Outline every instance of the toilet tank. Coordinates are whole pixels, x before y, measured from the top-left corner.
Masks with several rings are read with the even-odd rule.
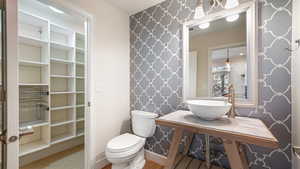
[[[132,128],[135,135],[146,138],[149,137],[153,136],[154,133],[156,128],[155,120],[158,116],[157,114],[143,111],[135,110],[133,111],[132,112]]]

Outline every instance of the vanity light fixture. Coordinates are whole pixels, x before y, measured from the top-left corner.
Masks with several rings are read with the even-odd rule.
[[[245,53],[240,53],[240,56],[243,56],[244,54]]]
[[[205,29],[209,28],[210,24],[210,22],[205,22],[207,23],[200,24],[199,27],[201,29]]]
[[[225,5],[224,8],[227,9],[231,9],[237,7],[239,4],[239,0],[227,0]]]
[[[239,6],[239,0],[226,0],[225,5],[223,5],[225,0],[208,0],[209,4],[209,5],[208,9],[204,10],[203,5],[203,1],[205,0],[198,0],[197,2],[197,6],[196,6],[194,15],[194,19],[199,19],[205,16],[207,12],[208,13],[212,11],[212,10],[219,7],[227,9],[231,9]]]
[[[236,15],[233,15],[226,17],[226,21],[229,22],[233,22],[239,19],[239,14],[234,14]]]
[[[65,12],[56,8],[52,6],[48,6],[51,10],[55,12],[60,14],[64,14]]]
[[[203,0],[198,0],[198,5],[195,10],[194,19],[199,19],[205,16],[204,9],[203,10],[203,5],[202,4],[204,3],[200,2]]]

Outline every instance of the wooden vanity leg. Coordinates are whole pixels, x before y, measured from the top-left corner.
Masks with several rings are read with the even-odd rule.
[[[185,148],[183,154],[186,155],[187,155],[188,152],[193,140],[194,134],[195,133],[189,133],[188,137],[187,135],[187,140],[185,146]]]
[[[179,147],[179,145],[181,141],[181,139],[183,132],[182,128],[175,128],[175,129],[172,139],[171,143],[167,157],[165,168],[166,169],[172,169],[174,164],[175,160]]]
[[[249,169],[249,166],[246,157],[245,153],[242,148],[241,150],[240,148],[240,144],[238,142],[230,140],[227,140],[223,139],[225,150],[227,154],[231,168],[234,169]]]

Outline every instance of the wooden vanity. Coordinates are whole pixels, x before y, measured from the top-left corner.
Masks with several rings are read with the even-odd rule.
[[[175,158],[177,154],[182,135],[184,130],[194,133],[202,134],[206,134],[217,137],[222,138],[226,152],[232,169],[247,169],[249,168],[245,153],[243,149],[240,145],[242,143],[254,144],[259,146],[271,148],[275,149],[279,147],[279,142],[273,135],[266,126],[261,120],[252,118],[244,117],[229,118],[226,116],[218,120],[212,121],[206,121],[202,120],[195,116],[192,112],[188,111],[177,111],[156,119],[156,123],[160,125],[171,127],[175,129],[170,147],[169,152],[163,163],[166,169],[172,169]]]

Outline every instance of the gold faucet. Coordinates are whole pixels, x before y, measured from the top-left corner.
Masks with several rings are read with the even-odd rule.
[[[232,104],[231,108],[228,113],[228,117],[231,118],[235,118],[236,114],[235,109],[235,93],[234,86],[231,84],[228,89],[228,93],[229,94],[223,95],[228,97],[228,102]]]

